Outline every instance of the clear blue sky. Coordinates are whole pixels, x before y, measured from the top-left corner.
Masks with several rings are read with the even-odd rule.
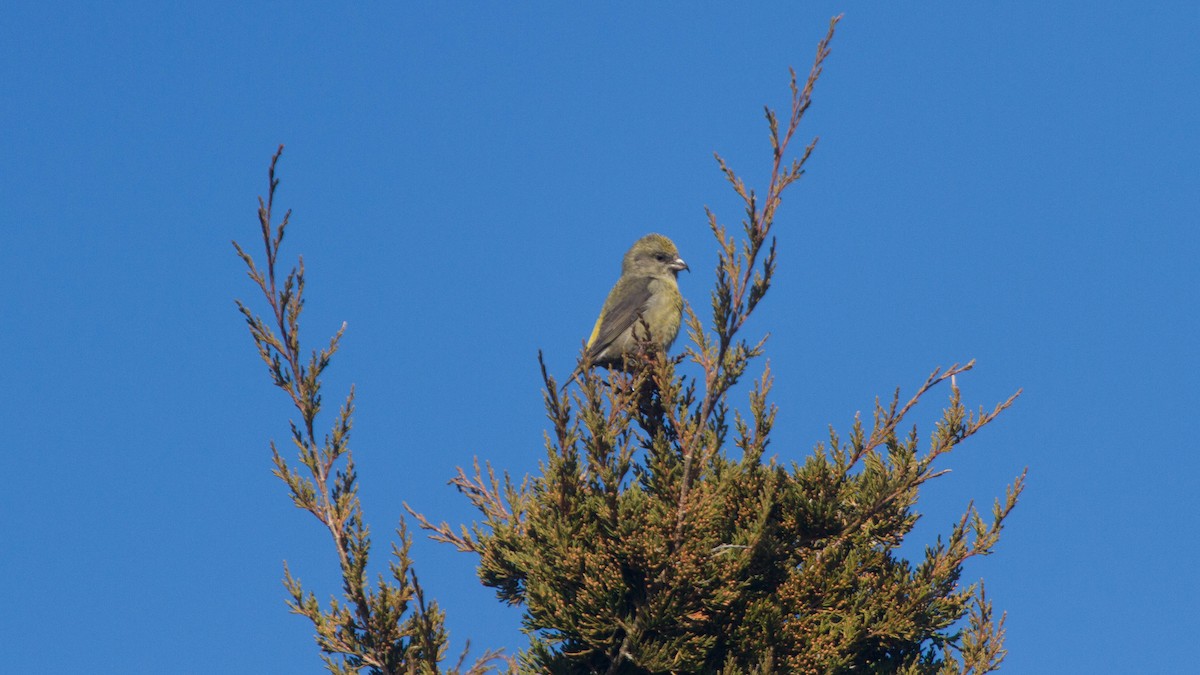
[[[778,219],[780,276],[750,329],[767,331],[780,413],[773,449],[781,460],[802,460],[831,422],[840,429],[897,385],[910,392],[933,367],[978,358],[978,370],[959,380],[969,403],[991,405],[1023,386],[1018,405],[942,464],[954,472],[928,487],[917,545],[947,530],[971,498],[988,504],[1027,465],[1029,487],[995,555],[967,566],[1009,617],[1008,670],[1019,673],[1180,672],[1195,665],[1200,464],[1192,432],[1198,395],[1200,6],[1195,3],[1015,2],[983,9],[927,2],[917,11],[858,3],[644,4],[601,7],[353,3],[7,3],[0,20],[0,297],[5,487],[0,493],[0,626],[6,672],[322,673],[307,621],[285,611],[282,560],[324,598],[337,590],[333,552],[317,522],[294,508],[270,470],[268,440],[286,441],[289,409],[256,355],[232,299],[259,302],[228,242],[257,245],[255,207],[275,145],[286,143],[279,202],[295,210],[285,254],[306,256],[310,286],[304,338],[314,347],[346,320],[349,330],[325,386],[330,403],[356,382],[360,401],[353,440],[367,515],[382,545],[406,502],[434,517],[462,523],[474,515],[444,481],[478,455],[519,475],[537,468],[544,422],[535,353],[543,348],[554,372],[567,373],[629,243],[650,230],[672,236],[694,271],[681,281],[686,298],[704,307],[716,254],[701,207],[736,225],[740,211],[710,156],[718,150],[755,185],[762,182],[769,152],[761,105],[787,105],[787,66],[806,72],[830,15],[847,12],[801,135],[822,137],[805,178],[788,193]],[[472,558],[419,538],[413,552],[426,590],[448,611],[453,647],[521,647],[518,615],[476,582]],[[941,391],[918,417],[934,418]]]

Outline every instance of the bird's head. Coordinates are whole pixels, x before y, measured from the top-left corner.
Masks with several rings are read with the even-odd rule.
[[[636,241],[623,258],[622,274],[667,275],[675,275],[681,270],[689,269],[686,263],[680,258],[677,248],[669,238],[658,234],[649,234]]]

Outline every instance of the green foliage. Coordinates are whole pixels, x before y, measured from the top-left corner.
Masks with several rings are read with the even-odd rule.
[[[447,649],[443,614],[435,603],[426,603],[409,556],[410,538],[401,519],[387,580],[381,574],[372,589],[366,573],[371,545],[370,530],[363,520],[357,489],[357,475],[348,442],[352,424],[354,395],[352,389],[327,436],[318,441],[314,424],[321,407],[321,377],[337,350],[345,325],[338,330],[325,349],[314,351],[306,362],[301,353],[299,322],[304,303],[305,274],[302,258],[279,284],[275,273],[290,210],[276,227],[272,227],[272,204],[279,181],[275,177],[275,168],[283,149],[281,145],[270,165],[268,199],[260,199],[258,212],[266,258],[265,269],[259,269],[250,255],[234,242],[238,254],[247,265],[249,277],[264,295],[271,312],[267,322],[239,301],[237,305],[247,322],[251,335],[275,385],[286,392],[300,415],[301,424],[291,423],[291,434],[301,468],[292,467],[271,442],[274,472],[288,487],[294,505],[314,515],[330,533],[340,564],[344,600],[331,599],[328,610],[285,568],[285,585],[291,597],[287,604],[293,612],[305,616],[313,623],[321,656],[329,672],[348,675],[365,669],[372,674],[386,675],[484,672],[498,654],[489,651],[464,672],[465,651],[457,666],[443,672],[440,665]]]
[[[433,537],[479,556],[479,578],[508,603],[522,605],[531,643],[518,665],[523,672],[578,673],[981,673],[996,669],[1003,658],[1003,619],[996,623],[981,586],[960,583],[964,561],[991,552],[1023,486],[1022,474],[985,519],[973,506],[915,562],[896,553],[916,522],[919,487],[943,473],[934,462],[994,420],[1016,396],[987,411],[967,412],[954,381],[974,364],[935,371],[902,406],[899,390],[887,405],[876,404],[870,426],[856,417],[845,439],[833,432],[801,465],[782,466],[764,457],[776,415],[769,365],[750,385],[748,412],[734,410],[728,396],[763,350],[765,338],[748,342],[739,332],[770,286],[776,262],[771,226],[784,189],[801,177],[816,140],[794,162],[786,162],[787,148],[808,106],[837,22],[834,18],[803,88],[792,72],[792,107],[784,129],[768,108],[773,169],[762,201],[718,156],[719,166],[746,206],[742,238],[735,238],[708,212],[719,253],[709,330],[689,306],[685,315],[691,343],[681,359],[670,359],[646,336],[631,372],[614,371],[604,380],[587,368],[577,393],[560,392],[543,365],[546,410],[551,424],[540,474],[517,485],[485,465],[452,481],[482,513],[482,522],[456,529],[415,515]],[[922,452],[916,431],[899,432],[905,417],[930,390],[949,381],[949,402]],[[684,357],[700,368],[697,378],[675,373]]]
[[[602,380],[584,353],[578,392],[561,391],[543,365],[544,399],[551,426],[540,474],[517,484],[488,465],[460,472],[452,481],[482,513],[481,523],[456,529],[413,514],[433,537],[479,556],[479,578],[506,602],[523,606],[531,645],[512,666],[523,673],[983,673],[997,669],[1005,656],[1003,616],[997,621],[981,585],[961,582],[965,560],[992,552],[1023,487],[1023,473],[986,517],[972,506],[914,561],[897,553],[919,518],[916,508],[921,486],[946,472],[933,465],[997,417],[1017,396],[987,410],[967,411],[955,382],[973,363],[936,371],[902,404],[899,389],[886,405],[876,402],[869,426],[857,415],[844,439],[834,431],[802,464],[781,465],[765,457],[777,412],[769,397],[773,381],[768,364],[751,383],[745,412],[734,407],[729,396],[763,352],[766,339],[748,340],[741,334],[746,321],[768,292],[776,266],[775,242],[770,233],[784,190],[801,178],[816,141],[789,163],[787,150],[809,106],[838,18],[833,19],[803,88],[791,73],[791,111],[783,127],[773,111],[766,109],[772,152],[770,182],[761,200],[718,155],[719,167],[746,206],[740,238],[707,213],[719,254],[708,325],[688,306],[684,317],[691,343],[680,358],[668,358],[642,321],[638,352]],[[348,442],[352,426],[353,390],[322,440],[315,432],[323,373],[337,350],[343,330],[303,360],[298,332],[305,282],[303,260],[280,281],[275,273],[288,216],[272,226],[278,152],[271,162],[269,196],[258,208],[267,265],[262,269],[234,243],[272,312],[266,321],[238,302],[274,384],[287,392],[302,421],[290,425],[298,463],[289,463],[272,444],[275,474],[287,485],[293,504],[315,516],[330,534],[340,563],[343,597],[323,606],[284,566],[289,608],[312,621],[325,664],[333,673],[441,673],[447,645],[443,612],[425,599],[409,558],[410,541],[402,519],[386,577],[366,578],[371,542],[357,493],[357,475]],[[949,383],[948,403],[922,449],[916,430],[900,432],[904,419],[932,389]],[[490,651],[463,672],[465,654],[449,672],[484,673],[499,657]],[[675,372],[684,359],[697,366],[697,376]]]

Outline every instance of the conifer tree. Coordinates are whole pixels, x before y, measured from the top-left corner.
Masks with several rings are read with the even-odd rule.
[[[486,463],[451,480],[481,512],[480,522],[457,528],[413,514],[434,538],[479,556],[478,576],[503,601],[522,606],[530,643],[517,668],[532,673],[980,673],[996,670],[1003,658],[1003,617],[996,619],[981,583],[964,585],[961,578],[966,559],[991,553],[1023,487],[1023,473],[986,517],[972,506],[914,561],[896,552],[917,521],[916,505],[921,486],[946,472],[934,465],[1013,403],[1016,395],[988,410],[967,411],[955,382],[974,362],[936,370],[911,395],[876,403],[869,423],[856,415],[848,432],[819,443],[803,463],[781,464],[766,455],[777,410],[769,398],[773,380],[768,364],[750,382],[747,408],[739,409],[729,395],[764,353],[765,338],[746,338],[742,328],[770,288],[777,262],[772,229],[783,192],[801,177],[816,140],[790,162],[788,152],[825,61],[837,22],[834,18],[802,87],[792,71],[790,114],[781,121],[768,107],[772,170],[764,195],[750,189],[718,155],[718,166],[746,207],[739,237],[707,212],[719,255],[708,323],[689,307],[684,317],[691,343],[675,360],[654,349],[648,334],[627,372],[586,369],[578,390],[563,391],[542,365],[545,404],[550,425],[540,474],[518,483]],[[925,443],[900,427],[915,405],[938,387],[948,388],[948,403]],[[684,359],[694,365],[695,375],[676,371]]]
[[[282,279],[277,276],[280,250],[291,214],[290,210],[274,225],[272,211],[277,186],[276,166],[284,148],[280,146],[270,163],[268,195],[265,202],[260,196],[258,213],[266,265],[261,269],[237,242],[232,243],[256,287],[262,292],[270,312],[266,321],[239,300],[237,305],[247,323],[253,340],[274,384],[288,394],[302,421],[289,423],[300,467],[292,466],[271,442],[274,472],[287,486],[294,505],[314,516],[329,533],[339,561],[343,600],[332,599],[327,610],[284,565],[284,583],[289,595],[288,608],[312,621],[322,659],[330,673],[349,675],[365,671],[375,675],[484,673],[500,654],[490,651],[463,670],[469,643],[455,666],[443,670],[447,638],[444,615],[435,602],[427,602],[409,556],[410,540],[402,518],[397,531],[398,543],[393,543],[388,579],[380,574],[373,587],[366,572],[372,543],[357,491],[357,474],[349,444],[354,404],[353,388],[340,409],[329,433],[319,440],[315,423],[322,406],[321,377],[338,349],[345,325],[334,334],[327,346],[304,358],[300,338],[300,318],[304,304],[305,276],[303,258]]]

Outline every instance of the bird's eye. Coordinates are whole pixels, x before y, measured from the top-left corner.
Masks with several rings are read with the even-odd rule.
[[[662,254],[656,254],[655,258],[659,261],[661,262],[666,261],[666,256]]]

